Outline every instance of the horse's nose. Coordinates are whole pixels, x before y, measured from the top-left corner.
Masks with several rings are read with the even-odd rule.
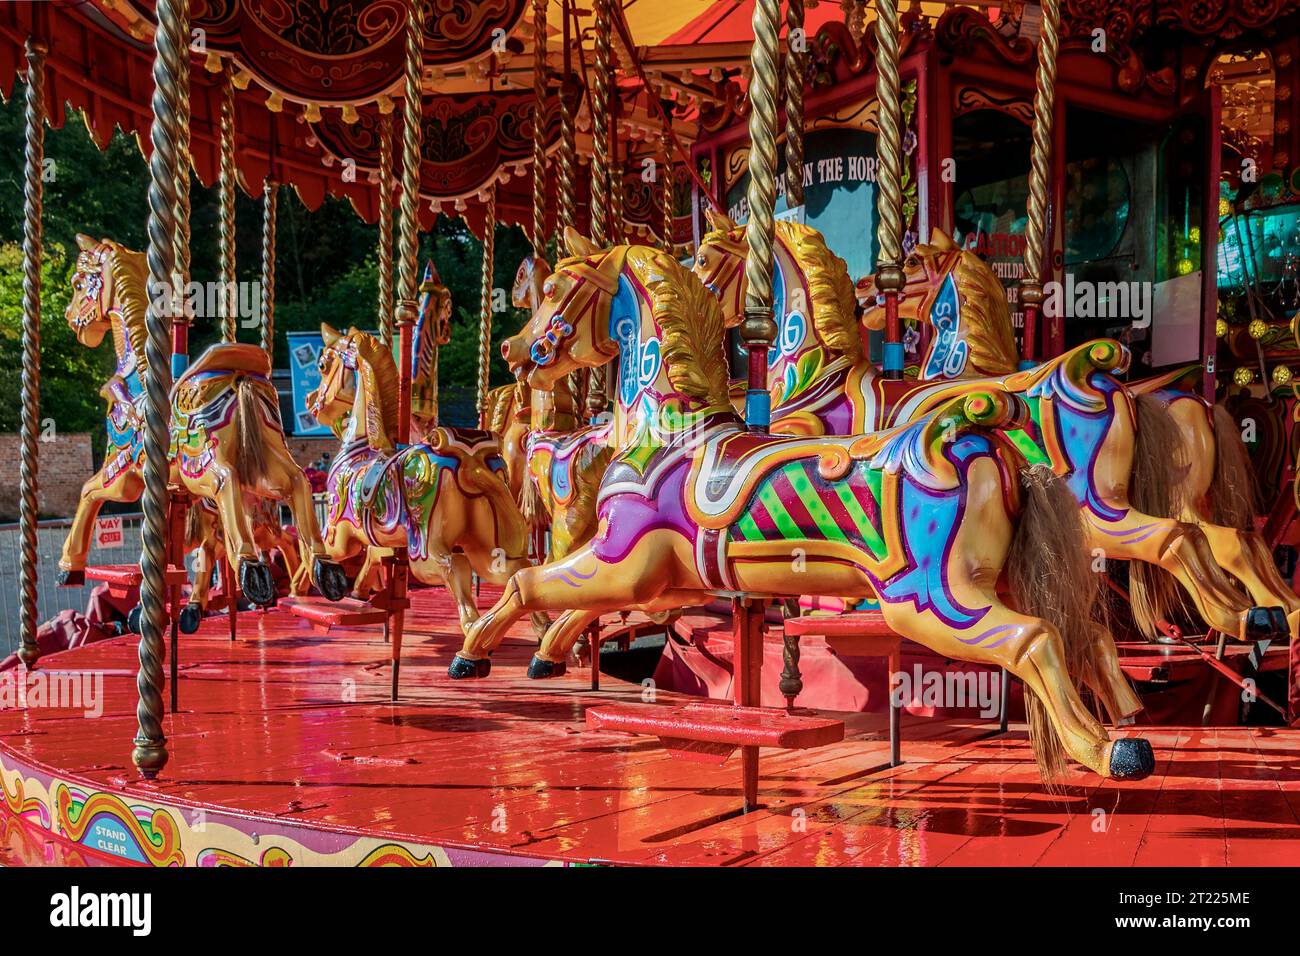
[[[528,356],[528,349],[520,336],[514,336],[503,340],[501,347],[502,355],[509,367],[514,368],[524,363]]]

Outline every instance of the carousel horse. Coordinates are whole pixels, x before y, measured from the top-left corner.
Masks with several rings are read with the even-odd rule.
[[[1061,484],[1043,469],[1031,470],[1002,430],[1020,425],[1028,411],[1022,399],[998,389],[966,394],[944,404],[931,416],[882,433],[809,440],[747,431],[731,405],[718,299],[668,254],[648,247],[622,247],[563,260],[527,330],[502,345],[510,367],[533,388],[548,388],[573,369],[618,360],[612,440],[618,450],[600,485],[598,535],[567,558],[517,572],[497,605],[475,622],[448,673],[455,679],[488,675],[491,654],[514,621],[527,612],[561,611],[529,668],[530,677],[560,674],[570,644],[600,614],[628,608],[654,612],[706,603],[719,594],[877,596],[890,627],[947,657],[1008,668],[1027,684],[1039,765],[1048,773],[1065,754],[1104,776],[1135,779],[1149,774],[1155,762],[1148,742],[1134,738],[1113,740],[1082,702],[1069,674],[1096,678],[1090,595],[1100,591],[1078,544],[1078,513]],[[1011,609],[998,595],[998,583],[1010,563],[1010,583],[1022,605],[1079,601],[1057,624]]]
[[[1136,520],[1157,535],[1172,523],[1194,536],[1202,569],[1228,573],[1241,586],[1225,592],[1220,579],[1213,586],[1222,593],[1236,595],[1235,606],[1243,626],[1235,631],[1200,607],[1198,589],[1164,563],[1160,564],[1183,584],[1206,623],[1230,635],[1245,639],[1300,634],[1300,599],[1281,577],[1270,550],[1256,528],[1257,486],[1238,424],[1224,406],[1206,401],[1196,390],[1202,368],[1196,364],[1136,382],[1117,383],[1125,398],[1128,428],[1136,428],[1129,489]],[[920,245],[904,264],[906,283],[900,301],[900,317],[934,324],[935,331],[922,362],[922,379],[968,380],[975,375],[1007,375],[1017,367],[1010,316],[1000,284],[975,253],[959,249],[940,231],[929,245]],[[1146,604],[1168,611],[1181,603],[1167,577],[1150,573],[1150,564],[1131,577]],[[979,270],[992,299],[987,308],[967,307],[960,274]],[[884,307],[873,303],[863,310],[862,321],[869,330],[884,327]],[[951,302],[952,319],[945,321],[944,302]],[[1196,576],[1197,585],[1210,580]]]
[[[449,343],[451,333],[452,299],[450,291],[442,282],[433,262],[428,260],[420,286],[420,299],[416,322],[412,331],[411,406],[411,434],[419,440],[429,431],[438,427],[438,366],[439,348]]]
[[[514,571],[527,566],[527,528],[502,474],[504,468],[494,436],[483,432],[434,427],[423,442],[395,448],[398,372],[391,355],[374,336],[351,329],[346,335],[322,324],[323,347],[319,360],[322,384],[307,397],[308,407],[322,424],[335,430],[343,441],[328,474],[326,546],[333,558],[342,562],[365,550],[367,563],[358,578],[360,593],[377,570],[373,559],[377,549],[407,547],[412,574],[423,584],[445,584],[457,603],[462,626],[467,626],[479,616],[473,596],[472,573],[490,582],[503,585]]]
[[[549,557],[555,561],[591,539],[596,530],[595,498],[602,476],[614,453],[608,444],[609,422],[603,422],[578,428],[573,408],[575,401],[571,381],[559,382],[552,391],[528,390],[521,382],[519,391],[530,394],[534,409],[550,409],[550,416],[534,416],[532,428],[526,432],[525,458],[526,482],[520,501],[526,518],[535,525],[548,518],[550,533]],[[527,309],[530,317],[541,307],[550,270],[546,262],[528,255],[518,268],[512,293],[515,306]],[[586,248],[585,241],[574,232],[567,236],[568,241]]]
[[[842,260],[830,253],[816,229],[793,223],[778,223],[775,263],[779,336],[770,365],[774,399],[782,401],[774,412],[773,433],[802,435],[851,434],[906,422],[965,390],[998,386],[1022,394],[1034,412],[1031,428],[1011,435],[1030,461],[1050,464],[1055,473],[1067,477],[1083,515],[1089,552],[1130,562],[1134,618],[1148,636],[1181,605],[1177,593],[1156,570],[1163,570],[1182,584],[1205,621],[1236,638],[1253,638],[1286,629],[1275,608],[1258,608],[1219,568],[1206,537],[1194,524],[1137,510],[1129,494],[1143,484],[1151,495],[1171,482],[1142,444],[1131,397],[1114,375],[1127,367],[1128,351],[1110,339],[1090,343],[1018,374],[1009,322],[990,321],[990,316],[1007,316],[1004,291],[995,276],[976,255],[945,248],[943,296],[928,293],[924,309],[916,301],[903,300],[916,313],[929,316],[931,306],[940,322],[966,331],[960,343],[936,333],[921,367],[939,377],[936,381],[888,382],[864,354],[851,283]],[[728,324],[740,322],[744,291],[745,232],[720,216],[712,216],[714,228],[701,243],[695,269],[720,297]],[[939,373],[958,366],[987,377],[950,380]],[[912,275],[931,247],[922,245],[907,262]],[[1138,700],[1127,690],[1125,710],[1137,710]]]
[[[196,630],[199,621],[207,612],[214,571],[226,555],[224,535],[220,523],[220,517],[214,504],[209,499],[195,499],[187,512],[184,534],[185,551],[195,555],[193,586],[185,606],[181,611],[181,630],[187,632]],[[277,504],[269,499],[251,498],[244,501],[258,549],[264,553],[278,551],[290,576],[290,593],[295,596],[305,595],[308,584],[305,567],[300,560],[295,538],[280,524]]]
[[[253,345],[214,344],[175,381],[171,393],[169,482],[194,498],[211,500],[217,509],[244,595],[255,604],[270,605],[276,597],[273,575],[254,534],[244,502],[253,497],[287,501],[293,513],[303,563],[311,569],[312,582],[331,601],[344,596],[349,585],[341,567],[328,559],[318,531],[309,483],[287,449],[278,409],[278,396],[270,380],[270,359],[264,351]],[[145,322],[147,269],[145,256],[106,239],[99,242],[79,234],[79,249],[66,318],[81,344],[94,348],[111,331],[118,360],[116,370],[103,392],[109,397],[108,448],[101,470],[87,482],[60,559],[61,584],[82,580],[95,518],[104,501],[135,501],[143,491],[144,431]]]

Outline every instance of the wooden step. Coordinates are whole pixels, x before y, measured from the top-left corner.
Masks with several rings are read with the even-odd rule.
[[[658,736],[666,748],[680,755],[711,762],[722,762],[736,747],[751,746],[785,749],[810,749],[844,740],[845,727],[842,721],[803,711],[789,711],[757,707],[740,707],[710,702],[693,702],[678,706],[620,703],[602,704],[586,708],[586,723],[591,728]]]
[[[897,658],[902,638],[888,626],[882,613],[878,609],[834,614],[813,614],[787,619],[784,623],[785,632],[790,635],[824,637],[829,645],[839,652],[867,656],[876,655]]]
[[[142,572],[138,564],[123,564],[119,565],[105,565],[87,566],[84,571],[85,579],[107,583],[114,588],[124,588],[138,587],[142,580]],[[184,585],[188,580],[188,572],[184,567],[168,567],[165,573],[165,583],[169,585]]]
[[[319,597],[289,597],[279,601],[277,607],[325,628],[336,627],[353,627],[384,623],[388,611],[355,599],[347,598],[337,602],[331,602]]]

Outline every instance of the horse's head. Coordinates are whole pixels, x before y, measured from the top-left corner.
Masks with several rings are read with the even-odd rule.
[[[530,254],[523,259],[518,267],[512,287],[512,303],[515,307],[531,310],[542,297],[542,286],[551,273],[549,265],[544,259],[540,260]]]
[[[898,300],[899,319],[931,325],[934,331],[921,365],[921,379],[953,378],[1003,375],[1016,371],[1018,364],[1005,288],[986,263],[972,251],[959,249],[946,234],[936,228],[929,244],[918,244],[903,264],[905,283]],[[874,276],[868,276],[857,283],[858,300],[865,302],[860,321],[870,330],[881,330],[885,324],[884,301],[876,295]]]
[[[144,289],[145,259],[143,254],[130,251],[110,239],[95,240],[83,234],[78,234],[77,239],[79,250],[71,283],[73,294],[65,313],[65,319],[74,332],[79,343],[90,348],[97,347],[112,327],[112,311],[123,307],[121,300],[127,296],[141,297]],[[147,304],[143,301],[132,301],[129,306],[143,310]]]
[[[353,408],[357,381],[357,356],[356,341],[357,331],[354,327],[345,335],[324,322],[320,328],[324,345],[318,357],[317,365],[321,378],[319,386],[306,396],[306,407],[321,424],[334,429]]]
[[[737,225],[723,214],[708,208],[705,214],[712,229],[700,241],[692,269],[706,287],[716,295],[722,305],[723,318],[729,328],[739,323],[743,315],[744,298],[747,288],[744,265],[748,251],[744,227]]]
[[[513,373],[533,388],[549,390],[574,368],[603,365],[618,353],[618,346],[610,337],[608,320],[611,300],[619,281],[619,276],[628,247],[619,245],[604,251],[571,229],[566,232],[567,247],[575,254],[558,262],[555,271],[543,282],[541,300],[522,331],[502,342],[502,354]]]

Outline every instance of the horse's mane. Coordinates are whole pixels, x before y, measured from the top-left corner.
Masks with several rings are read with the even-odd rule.
[[[1018,356],[1013,339],[1012,324],[1005,288],[989,266],[972,251],[962,249],[953,272],[958,293],[962,302],[962,317],[966,340],[970,350],[970,370],[975,375],[1000,375],[1013,373],[1018,367]],[[917,247],[917,252],[934,254],[934,247],[922,244]]]
[[[862,358],[861,335],[858,327],[854,286],[849,276],[846,263],[827,247],[823,236],[818,230],[800,223],[776,221],[776,238],[785,243],[804,271],[809,285],[813,325],[819,338],[837,355],[845,357],[855,364]]]
[[[413,381],[420,381],[430,375],[434,370],[437,351],[437,328],[440,317],[450,302],[451,292],[445,285],[437,284],[433,289],[434,305],[427,316],[423,315],[418,318],[416,330],[416,339],[413,350]]]
[[[367,398],[371,405],[379,410],[381,423],[388,439],[394,441],[398,433],[396,399],[398,392],[398,372],[391,353],[375,336],[359,331],[350,333],[356,346],[358,357],[365,366],[358,373],[371,379],[367,383]]]
[[[148,302],[147,289],[147,259],[143,253],[133,251],[110,239],[104,239],[100,241],[109,251],[108,259],[119,310],[123,320],[127,338],[135,355],[138,368],[147,369],[147,335],[146,312]]]
[[[725,330],[718,300],[693,273],[683,267],[670,254],[648,247],[637,246],[628,248],[626,262],[633,273],[650,293],[653,313],[661,332],[661,355],[668,377],[673,387],[682,393],[713,405],[728,404],[728,369],[723,346]]]

